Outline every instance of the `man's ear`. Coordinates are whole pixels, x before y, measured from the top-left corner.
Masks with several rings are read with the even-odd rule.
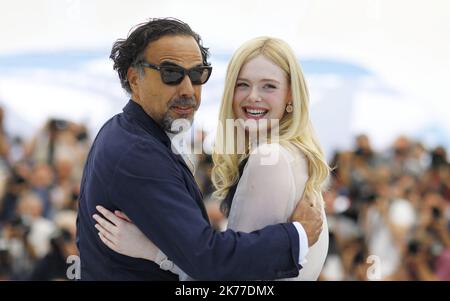
[[[127,76],[128,82],[130,86],[131,91],[133,92],[137,91],[137,88],[139,76],[138,70],[132,67],[129,67],[127,72]]]

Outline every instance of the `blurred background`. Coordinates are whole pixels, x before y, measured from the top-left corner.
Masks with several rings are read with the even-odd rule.
[[[335,168],[324,195],[330,228],[330,250],[320,280],[450,280],[450,167],[447,154],[450,149],[450,91],[447,86],[450,74],[450,3],[444,0],[422,1],[353,0],[331,1],[280,0],[214,1],[201,0],[131,1],[44,0],[32,1],[3,1],[0,13],[1,42],[0,46],[0,280],[43,280],[66,279],[66,257],[77,252],[74,239],[76,214],[81,174],[90,145],[102,124],[122,109],[128,99],[108,58],[112,44],[116,39],[126,37],[132,27],[153,17],[176,17],[186,22],[202,36],[205,45],[210,48],[213,74],[203,89],[202,105],[196,115],[193,139],[211,145],[214,138],[226,67],[233,52],[244,42],[256,36],[267,35],[282,38],[290,44],[298,56],[310,90],[312,120],[331,166]],[[212,191],[210,176],[212,164],[210,155],[198,154],[196,178],[204,193],[211,221],[216,228],[222,229],[227,222],[219,211],[217,202],[209,197]],[[379,265],[379,269],[373,273],[374,261]]]

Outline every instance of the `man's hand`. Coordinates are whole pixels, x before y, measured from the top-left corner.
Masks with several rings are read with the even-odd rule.
[[[299,202],[290,218],[291,221],[295,221],[300,223],[304,229],[308,238],[309,247],[316,243],[322,230],[323,220],[322,215],[322,211],[320,206],[314,206],[312,201],[306,198],[302,198]]]

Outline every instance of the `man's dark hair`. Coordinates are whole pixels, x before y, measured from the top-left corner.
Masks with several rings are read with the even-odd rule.
[[[175,18],[154,18],[145,23],[140,24],[131,30],[127,38],[117,40],[113,45],[111,52],[110,57],[114,62],[113,70],[117,70],[122,86],[128,93],[131,93],[131,88],[127,79],[127,73],[130,66],[135,67],[143,58],[145,50],[149,43],[155,41],[164,36],[173,35],[185,35],[193,37],[199,46],[202,56],[203,64],[208,64],[207,59],[209,55],[208,48],[203,47],[201,37],[191,29],[189,25]]]

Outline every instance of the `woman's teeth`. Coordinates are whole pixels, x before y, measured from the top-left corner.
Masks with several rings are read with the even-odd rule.
[[[244,109],[244,111],[251,116],[260,117],[264,115],[268,112],[268,110],[262,109],[251,109],[248,108]]]

